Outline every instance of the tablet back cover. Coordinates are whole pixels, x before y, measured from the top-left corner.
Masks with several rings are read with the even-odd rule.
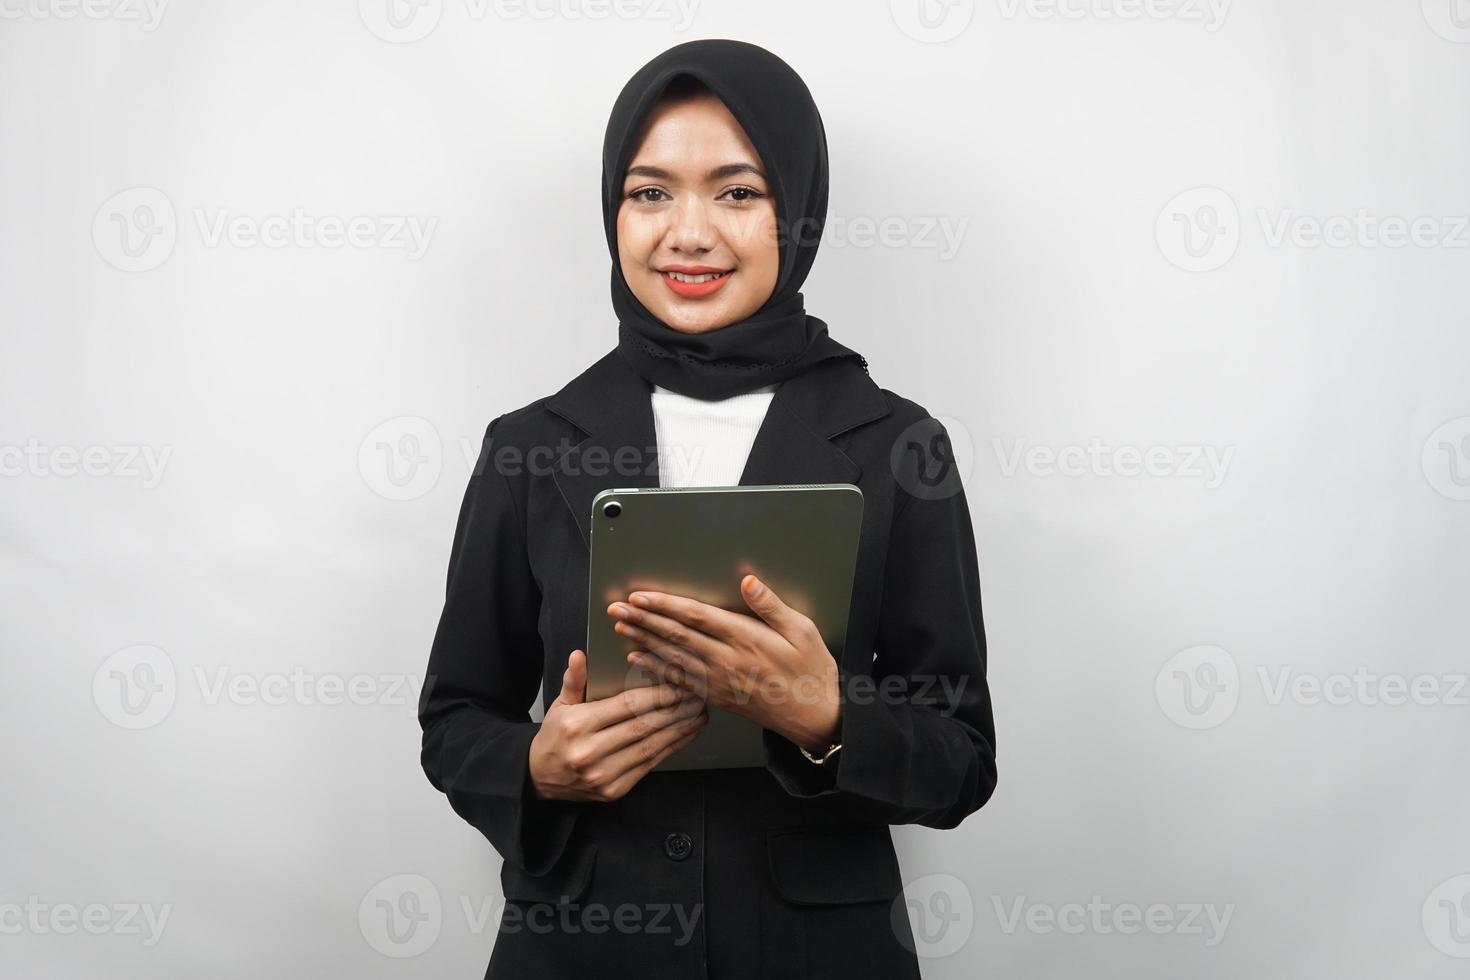
[[[746,615],[753,615],[738,592],[743,575],[755,573],[790,605],[812,619],[839,664],[846,638],[863,507],[861,490],[849,484],[673,488],[602,491],[592,503],[588,621],[588,700],[609,697],[630,687],[657,683],[656,676],[626,662],[626,654],[636,646],[615,631],[606,606],[639,589],[682,595]],[[661,763],[655,771],[764,766],[763,728],[742,717],[710,706],[710,720],[695,741]],[[617,516],[609,516],[605,504],[617,502]]]

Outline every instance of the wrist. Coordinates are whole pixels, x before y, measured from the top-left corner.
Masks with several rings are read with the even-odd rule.
[[[801,748],[812,754],[820,757],[832,746],[838,743],[841,737],[842,703],[838,693],[838,683],[834,673],[831,683],[824,688],[824,695],[817,703],[810,705],[807,714],[807,724],[792,740]]]
[[[537,777],[537,771],[539,758],[534,738],[528,752],[526,775],[527,792],[531,798],[537,801],[546,801],[552,798],[542,790],[542,785]]]

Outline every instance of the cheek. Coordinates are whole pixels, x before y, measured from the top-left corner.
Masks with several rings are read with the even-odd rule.
[[[659,235],[652,222],[645,217],[632,212],[628,207],[624,206],[618,213],[616,230],[620,263],[626,275],[629,270],[647,270],[649,259],[659,239]]]
[[[737,242],[739,263],[752,285],[769,292],[773,288],[778,274],[780,257],[778,234],[779,230],[774,208],[769,207],[741,222]]]

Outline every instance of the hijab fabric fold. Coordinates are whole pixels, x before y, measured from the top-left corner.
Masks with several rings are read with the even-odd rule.
[[[711,39],[686,42],[663,52],[638,71],[623,88],[612,110],[604,140],[602,180],[604,225],[612,260],[611,290],[614,310],[619,320],[618,351],[625,361],[648,382],[697,398],[716,399],[784,380],[832,358],[865,359],[830,337],[825,322],[807,313],[800,289],[816,256],[828,203],[828,164],[825,132],[815,102],[801,77],[776,55],[751,43]],[[635,297],[622,274],[618,260],[617,215],[623,199],[624,174],[636,150],[644,122],[669,84],[683,75],[694,78],[719,96],[745,131],[764,164],[776,208],[780,253],[778,280],[770,298],[755,312],[741,321],[701,334],[684,334],[656,318]]]

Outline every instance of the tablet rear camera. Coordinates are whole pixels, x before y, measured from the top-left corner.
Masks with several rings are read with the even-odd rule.
[[[622,508],[621,504],[616,500],[606,502],[603,506],[603,513],[606,518],[611,519],[617,518],[621,514]]]

